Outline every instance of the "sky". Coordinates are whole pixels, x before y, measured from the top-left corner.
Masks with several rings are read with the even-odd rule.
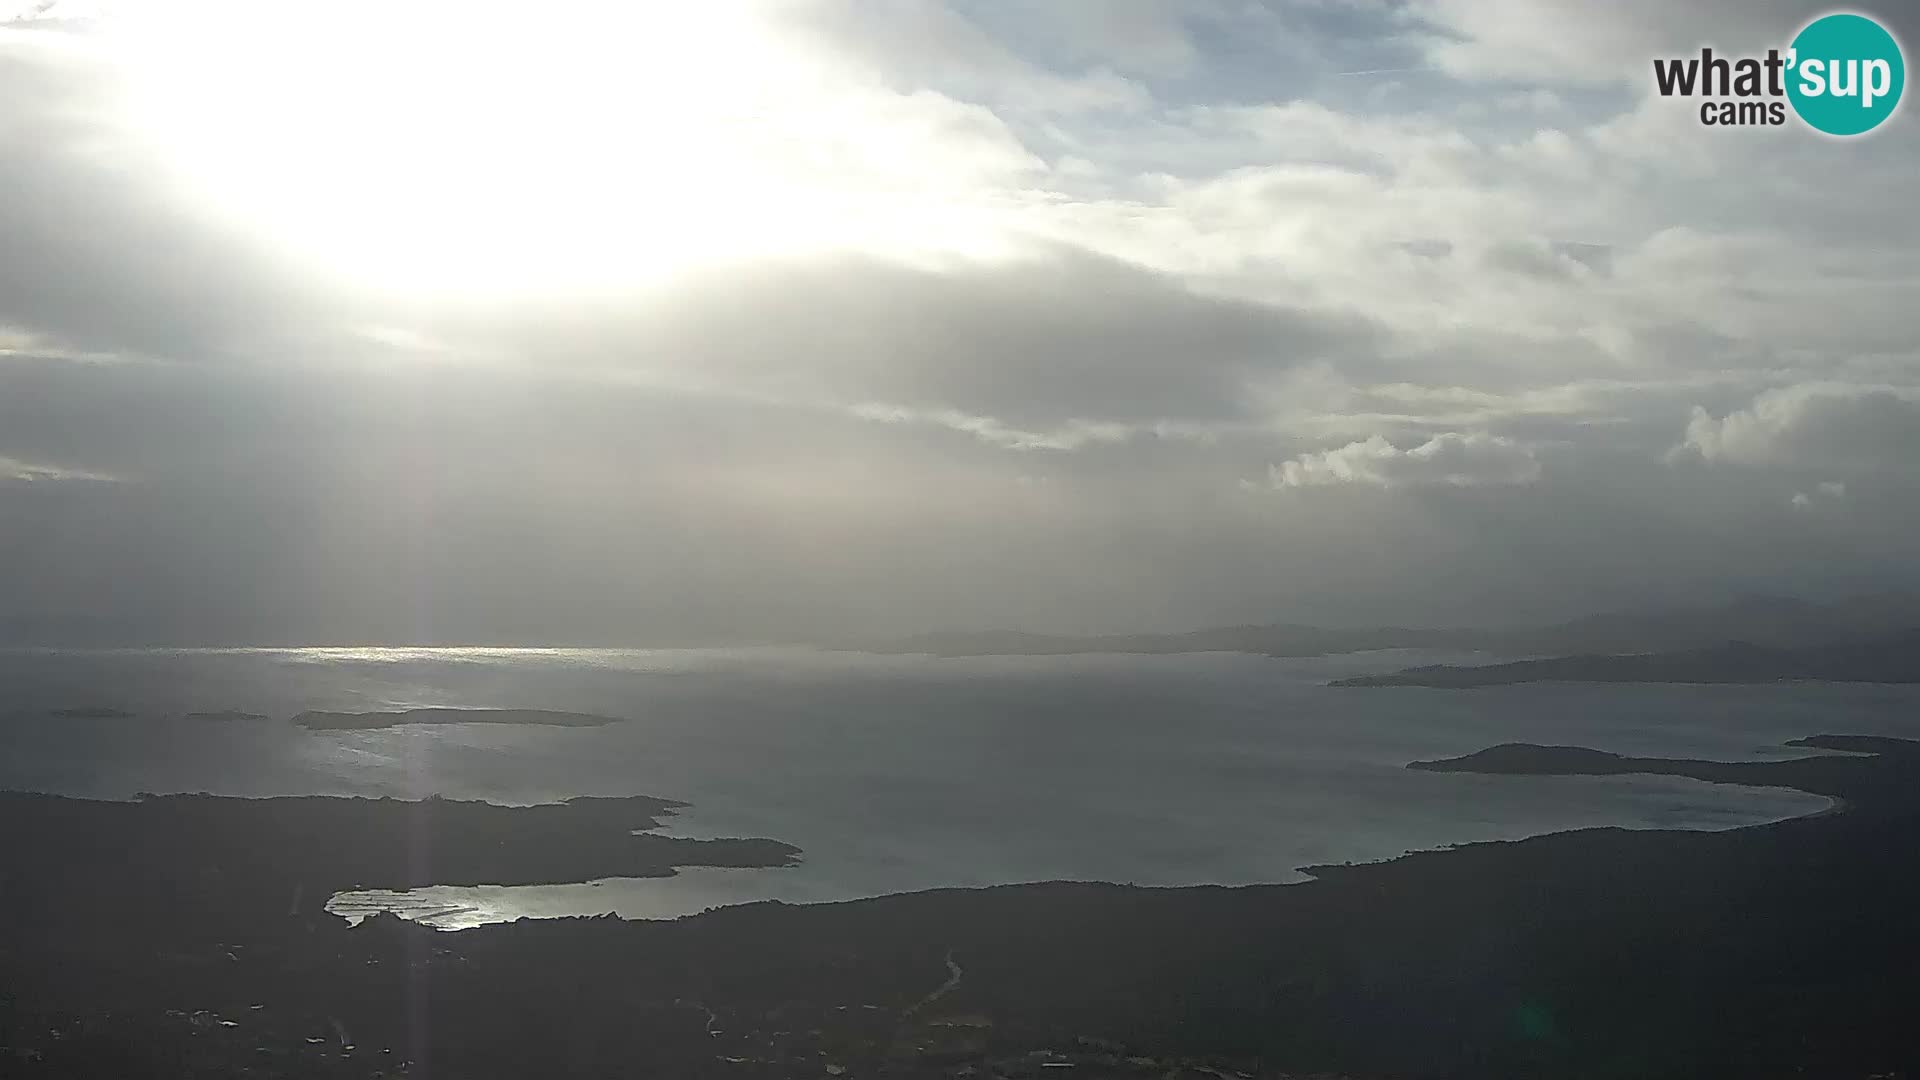
[[[1801,127],[1702,128],[1693,105],[1653,93],[1652,58],[1779,47],[1824,6],[1777,0],[1053,0],[777,0],[696,4],[156,0],[140,4],[0,1],[0,641],[150,643],[678,643],[791,640],[992,627],[1094,633],[1252,622],[1501,624],[1764,592],[1821,598],[1920,584],[1920,208],[1920,132],[1910,106],[1870,135],[1841,141]],[[1862,9],[1916,43],[1920,18],[1885,1]]]

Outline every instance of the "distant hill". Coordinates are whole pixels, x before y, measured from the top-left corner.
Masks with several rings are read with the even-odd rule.
[[[1920,598],[1903,593],[1820,603],[1781,597],[1751,596],[1718,606],[1656,609],[1595,615],[1555,624],[1515,628],[1332,628],[1293,624],[1273,624],[1210,628],[1185,632],[1078,636],[999,631],[933,633],[854,646],[865,651],[949,656],[1056,655],[1102,653],[1165,654],[1213,651],[1231,651],[1283,657],[1304,657],[1389,649],[1446,649],[1487,652],[1509,656],[1651,653],[1720,647],[1735,639],[1768,648],[1796,648],[1892,633],[1920,625]]]
[[[1185,632],[1082,636],[1050,635],[1011,631],[931,633],[863,646],[865,651],[888,653],[921,653],[944,656],[1057,655],[1104,653],[1165,654],[1224,651],[1296,657],[1397,648],[1480,648],[1458,645],[1464,636],[1481,632],[1443,629],[1387,628],[1345,629],[1278,624],[1212,628]]]
[[[1792,648],[1847,641],[1920,627],[1920,597],[1897,592],[1860,596],[1827,604],[1785,597],[1749,596],[1718,606],[1658,609],[1590,616],[1543,628],[1532,636],[1523,631],[1513,637],[1517,641],[1530,639],[1536,647],[1520,651],[1542,654],[1605,653],[1645,653],[1717,647],[1736,640],[1771,648]]]
[[[1332,685],[1352,687],[1411,686],[1467,688],[1534,682],[1763,683],[1803,681],[1895,683],[1920,683],[1920,628],[1903,632],[1815,646],[1778,648],[1738,641],[1711,648],[1629,655],[1591,654],[1478,666],[1436,665],[1411,668],[1392,674],[1360,676],[1335,681]]]

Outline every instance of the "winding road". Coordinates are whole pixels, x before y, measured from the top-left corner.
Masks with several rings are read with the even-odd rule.
[[[945,954],[944,962],[949,972],[948,978],[938,987],[907,1010],[903,1015],[908,1017],[933,1004],[956,988],[960,984],[964,973],[962,968],[955,960],[950,948]]]

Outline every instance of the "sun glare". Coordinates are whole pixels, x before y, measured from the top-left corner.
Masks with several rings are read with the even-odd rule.
[[[114,38],[124,50],[133,120],[209,207],[321,266],[372,287],[411,291],[542,291],[659,278],[705,259],[805,244],[792,227],[811,218],[757,120],[777,86],[789,92],[795,75],[740,5],[532,5],[515,14],[495,5],[412,0],[396,4],[190,4],[121,20]]]

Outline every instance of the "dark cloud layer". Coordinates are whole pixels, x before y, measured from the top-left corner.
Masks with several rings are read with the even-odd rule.
[[[1310,311],[1204,295],[1163,274],[1078,250],[1057,248],[1005,264],[922,269],[855,258],[786,262],[694,279],[648,298],[605,307],[522,313],[479,326],[443,325],[449,334],[503,341],[552,363],[619,365],[741,393],[841,404],[881,403],[919,409],[950,409],[1041,428],[1077,419],[1138,423],[1245,418],[1247,384],[1295,367],[1358,355],[1380,334],[1366,318],[1338,311]]]

